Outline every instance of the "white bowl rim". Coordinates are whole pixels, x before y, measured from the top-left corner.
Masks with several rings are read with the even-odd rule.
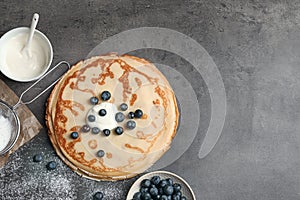
[[[22,82],[28,82],[33,81],[38,79],[46,73],[50,67],[52,63],[53,59],[53,48],[51,43],[47,36],[43,33],[37,29],[35,29],[35,32],[39,34],[44,41],[46,41],[47,45],[48,45],[50,54],[49,55],[49,61],[47,65],[42,72],[38,75],[31,78],[21,79],[14,77],[2,71],[1,67],[0,65],[0,70],[2,74],[3,74],[10,79],[15,81]],[[28,31],[31,28],[27,27],[16,27],[18,28],[14,28],[8,31],[0,37],[0,45],[2,42],[3,42],[8,40],[12,33],[13,34],[16,32]],[[0,50],[1,48],[1,44],[0,46]]]

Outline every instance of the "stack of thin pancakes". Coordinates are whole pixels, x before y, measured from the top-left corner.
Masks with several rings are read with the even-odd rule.
[[[141,173],[153,165],[170,147],[171,142],[176,133],[179,115],[175,95],[167,80],[163,75],[154,65],[143,59],[127,55],[119,56],[115,54],[108,54],[110,55],[97,56],[80,62],[73,66],[63,77],[54,88],[48,100],[46,112],[46,121],[49,131],[50,138],[57,153],[66,164],[79,174],[88,178],[99,180],[119,180],[129,178]],[[119,135],[112,130],[110,136],[105,136],[102,132],[104,128],[99,124],[100,132],[96,134],[90,131],[83,131],[83,126],[88,125],[88,112],[96,106],[89,101],[93,97],[98,97],[99,101],[96,105],[103,103],[100,96],[103,91],[109,91],[112,97],[106,102],[114,106],[115,110],[109,110],[109,112],[122,112],[126,118],[121,122],[114,122],[124,129],[123,134]],[[133,129],[126,128],[126,122],[129,120],[127,116],[129,112],[139,109],[143,111],[143,116],[138,119],[133,119],[137,126]],[[120,106],[123,102],[129,106],[126,111],[120,110]],[[71,135],[72,132],[77,132],[79,137],[74,139]],[[99,156],[99,150],[103,151],[105,155]],[[117,113],[109,113],[114,115]]]

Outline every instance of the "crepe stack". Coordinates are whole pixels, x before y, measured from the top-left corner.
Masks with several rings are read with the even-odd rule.
[[[176,133],[179,115],[175,95],[167,80],[163,75],[154,65],[147,61],[137,57],[126,55],[119,56],[115,54],[97,56],[77,63],[67,72],[54,88],[48,100],[46,112],[46,122],[49,132],[49,136],[57,153],[66,164],[79,174],[88,178],[98,180],[120,180],[129,178],[141,173],[150,167],[170,148],[171,142]],[[128,116],[137,110],[142,111],[142,116],[132,118]],[[108,92],[111,97],[107,100],[101,99],[102,92]],[[116,127],[120,127],[124,130],[122,134],[116,134]],[[116,121],[116,113],[120,114],[125,119]],[[106,112],[105,117],[99,114],[102,107]],[[134,127],[128,127],[128,121],[134,122]],[[96,104],[90,100],[95,97],[99,100]],[[111,131],[108,136],[103,133],[105,129]],[[121,109],[122,104],[126,104],[128,109]],[[73,137],[74,132],[78,134],[78,137]],[[94,114],[93,118],[89,116]]]

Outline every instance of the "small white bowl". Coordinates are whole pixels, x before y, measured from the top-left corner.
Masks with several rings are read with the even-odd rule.
[[[7,65],[6,56],[7,51],[8,53],[8,48],[15,48],[10,46],[9,47],[8,42],[9,42],[17,36],[21,34],[28,35],[29,35],[30,29],[31,28],[25,27],[20,27],[11,30],[4,34],[0,39],[0,70],[4,75],[13,80],[21,82],[27,82],[39,79],[49,68],[52,62],[53,58],[53,49],[51,44],[47,37],[41,32],[37,30],[35,30],[33,41],[35,39],[40,47],[43,51],[42,53],[44,54],[43,66],[39,66],[41,70],[37,73],[32,75],[33,76],[21,77],[20,75],[16,74],[9,70],[9,66]]]
[[[150,172],[146,174],[145,174],[136,180],[131,187],[127,195],[126,200],[132,200],[135,193],[140,191],[141,185],[140,187],[141,183],[144,179],[150,179],[154,176],[158,176],[162,179],[170,178],[173,179],[174,183],[178,183],[181,185],[182,189],[181,188],[182,195],[186,197],[189,200],[196,200],[195,194],[194,193],[192,189],[186,181],[181,177],[171,172],[165,171],[153,171],[155,172]]]

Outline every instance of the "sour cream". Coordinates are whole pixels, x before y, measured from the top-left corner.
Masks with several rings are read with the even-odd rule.
[[[41,38],[36,35],[33,36],[29,51],[31,52],[28,55],[26,51],[22,51],[26,44],[28,36],[28,33],[20,33],[12,37],[4,44],[2,57],[1,58],[4,62],[2,68],[12,77],[19,79],[30,79],[36,77],[42,73],[47,66],[49,58],[47,50],[48,50]]]
[[[103,102],[99,104],[92,107],[88,112],[86,119],[87,124],[92,128],[95,127],[99,128],[101,130],[107,129],[111,130],[117,127],[118,125],[118,124],[115,119],[115,115],[117,112],[117,108],[114,104],[105,102]],[[105,116],[101,116],[100,117],[99,112],[102,108],[103,109],[106,111],[106,115]],[[94,120],[89,120],[89,116],[93,116]]]
[[[0,130],[0,151],[1,151],[7,146],[9,142],[11,137],[11,133],[12,129],[10,121],[6,118],[1,115],[0,116],[0,125],[1,123]]]

